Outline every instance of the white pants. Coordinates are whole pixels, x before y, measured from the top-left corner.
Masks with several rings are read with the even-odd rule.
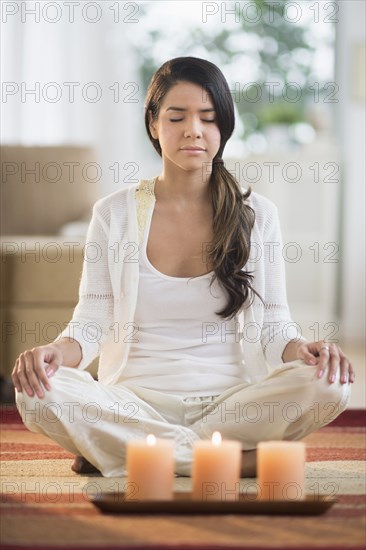
[[[340,384],[338,374],[336,382],[329,384],[326,371],[320,380],[316,375],[316,368],[301,361],[295,361],[281,366],[259,383],[251,385],[241,384],[230,389],[218,396],[190,397],[180,396],[142,388],[130,388],[120,385],[108,386],[94,380],[88,372],[62,366],[50,380],[51,388],[42,399],[28,396],[25,392],[16,392],[17,406],[25,424],[31,431],[43,433],[70,452],[83,456],[106,476],[125,476],[125,453],[127,441],[144,437],[151,433],[158,437],[175,440],[176,474],[190,476],[193,443],[197,440],[210,437],[214,431],[219,430],[224,438],[239,440],[244,451],[255,449],[258,442],[268,440],[298,440],[315,430],[329,423],[346,408],[350,395],[350,384]]]

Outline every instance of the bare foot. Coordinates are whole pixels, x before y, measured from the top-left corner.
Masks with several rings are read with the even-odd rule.
[[[256,477],[256,458],[257,454],[255,449],[250,451],[243,451],[242,454],[242,460],[241,477]]]
[[[81,474],[94,474],[96,473],[101,474],[101,472],[93,465],[83,457],[81,456],[75,456],[75,458],[71,468],[74,472]]]

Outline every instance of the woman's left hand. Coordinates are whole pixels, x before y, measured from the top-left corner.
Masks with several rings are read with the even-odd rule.
[[[335,383],[337,373],[339,370],[340,380],[340,384],[353,383],[355,379],[355,373],[350,362],[339,346],[333,343],[323,341],[313,342],[303,342],[299,341],[297,348],[297,357],[303,360],[310,365],[317,365],[317,374],[318,378],[322,377],[326,370],[328,370],[328,379],[330,383]]]

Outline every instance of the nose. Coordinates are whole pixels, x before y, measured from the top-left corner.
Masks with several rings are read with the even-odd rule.
[[[192,119],[188,120],[187,118],[187,122],[186,127],[184,132],[184,136],[187,137],[191,137],[197,138],[202,137],[202,129],[200,121],[196,119],[192,118]]]

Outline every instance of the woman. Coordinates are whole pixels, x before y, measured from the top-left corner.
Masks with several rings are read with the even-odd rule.
[[[282,246],[268,247],[268,243],[282,243],[276,207],[264,197],[244,190],[226,169],[221,156],[234,128],[234,106],[226,79],[215,65],[200,58],[182,57],[168,61],[154,74],[147,93],[145,118],[147,132],[164,165],[160,175],[106,196],[95,203],[89,229],[78,302],[69,325],[52,344],[27,350],[18,357],[12,374],[18,407],[26,425],[33,431],[44,433],[77,456],[72,468],[79,472],[98,470],[105,476],[124,475],[126,442],[150,434],[176,440],[176,474],[190,475],[192,445],[198,439],[210,437],[215,430],[243,444],[243,476],[255,474],[255,451],[258,441],[272,439],[298,440],[334,419],[347,405],[354,376],[351,364],[337,344],[305,341],[298,333],[287,306]],[[100,354],[98,382],[83,370]]]

